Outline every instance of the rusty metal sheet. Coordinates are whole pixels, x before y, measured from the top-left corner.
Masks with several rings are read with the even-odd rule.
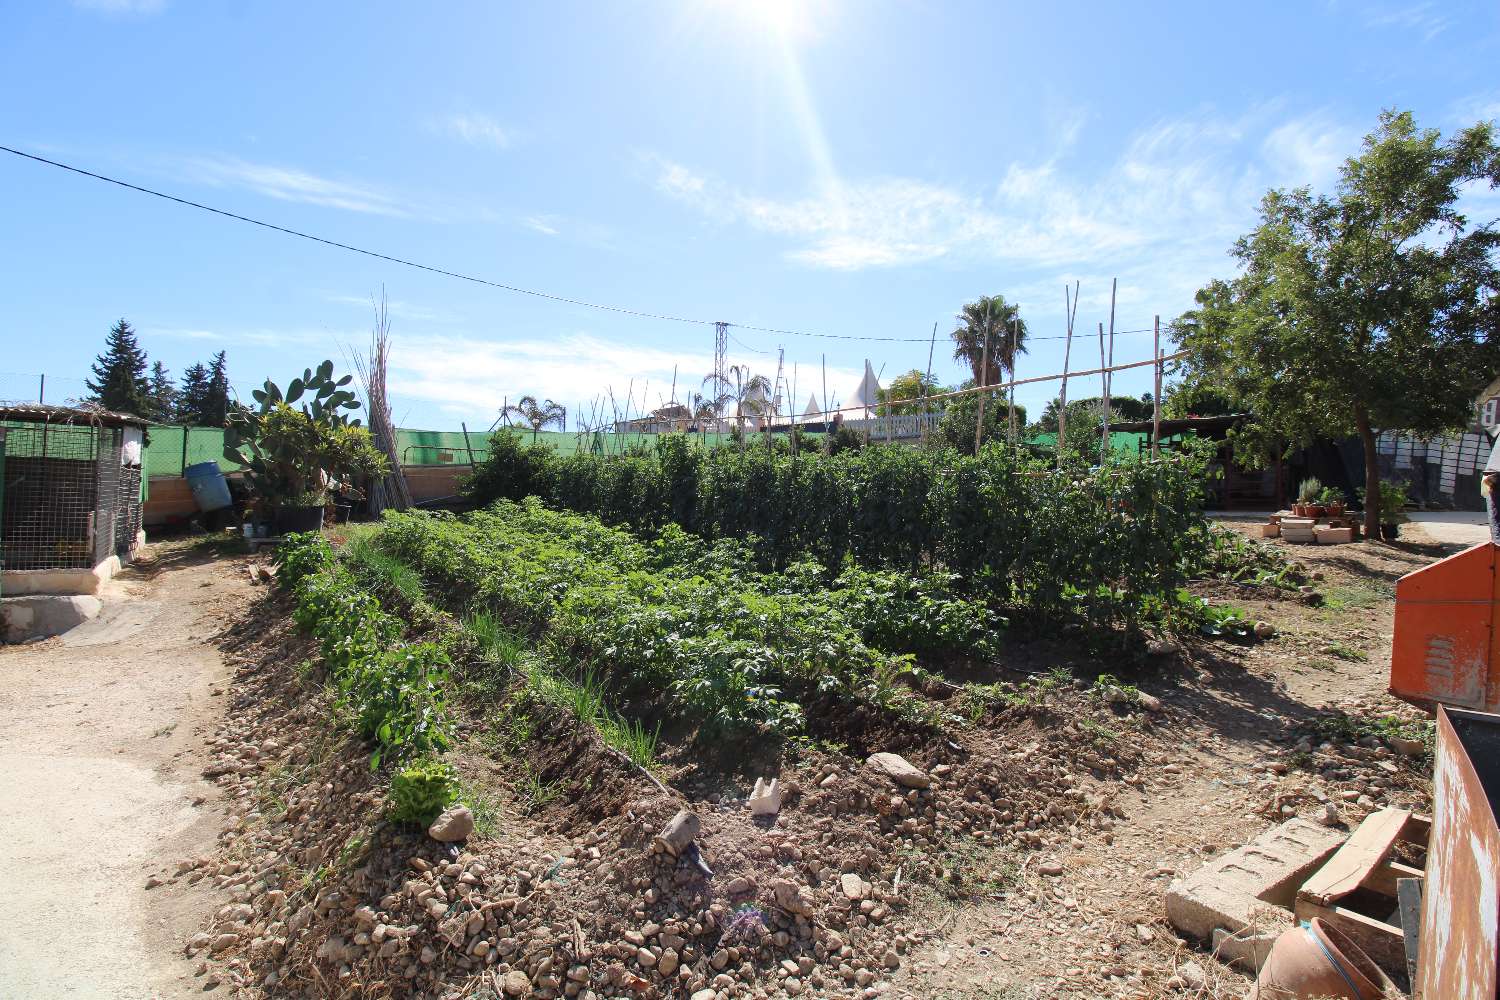
[[[1434,809],[1423,894],[1418,966],[1419,995],[1427,1000],[1492,1000],[1500,989],[1500,857],[1500,820],[1495,809],[1500,803],[1500,715],[1439,708],[1434,787]]]

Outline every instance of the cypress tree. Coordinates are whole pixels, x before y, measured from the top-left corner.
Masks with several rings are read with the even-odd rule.
[[[208,392],[209,376],[207,368],[200,363],[196,363],[184,371],[180,390],[178,396],[175,417],[177,422],[192,425],[204,425],[204,414]]]
[[[177,392],[163,363],[157,360],[152,367],[148,383],[148,392],[151,410],[148,418],[159,423],[168,423],[175,419],[176,402]]]
[[[229,402],[230,387],[227,372],[226,352],[222,350],[212,357],[208,371],[208,383],[203,415],[203,425],[208,426],[221,427],[225,424]]]
[[[151,408],[146,377],[147,357],[139,345],[134,330],[123,317],[110,329],[105,350],[96,360],[92,367],[94,378],[86,381],[93,401],[108,410],[149,416]]]

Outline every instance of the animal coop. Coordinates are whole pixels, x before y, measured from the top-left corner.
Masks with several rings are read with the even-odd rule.
[[[3,591],[7,593],[88,592],[137,550],[142,524],[142,468],[147,422],[129,414],[37,404],[0,406],[0,427],[4,427],[0,490],[0,563],[4,571]],[[51,576],[44,571],[76,571]]]

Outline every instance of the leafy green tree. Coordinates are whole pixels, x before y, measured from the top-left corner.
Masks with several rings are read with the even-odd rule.
[[[540,430],[548,426],[564,427],[566,418],[566,408],[550,399],[539,401],[536,397],[528,395],[520,398],[516,403],[507,405],[502,412],[503,416],[516,415],[533,430],[533,443],[536,443]]]
[[[163,363],[158,361],[153,364],[147,384],[147,394],[150,406],[149,419],[159,423],[168,423],[174,419],[177,391]]]
[[[950,447],[965,455],[972,455],[974,451],[976,420],[978,416],[979,394],[968,394],[944,400],[943,413],[932,441],[935,445]],[[1008,432],[1008,412],[1007,402],[991,399],[985,409],[983,439],[987,441],[1006,439]],[[1018,403],[1015,410],[1017,428],[1026,427],[1027,410]],[[961,388],[971,388],[973,383],[967,380]]]
[[[1067,427],[1094,432],[1099,427],[1102,396],[1092,396],[1068,401],[1067,410]],[[1148,393],[1139,398],[1125,397],[1112,397],[1110,403],[1110,422],[1131,422],[1151,419],[1153,412],[1152,396]],[[1040,432],[1055,433],[1058,429],[1059,399],[1055,396],[1047,405],[1035,428]]]
[[[879,389],[879,415],[917,413],[941,408],[941,401],[926,406],[920,401],[925,397],[943,392],[935,377],[914,369],[892,379],[889,385]]]
[[[1385,427],[1433,434],[1468,422],[1476,395],[1493,376],[1500,353],[1500,271],[1495,258],[1500,239],[1495,220],[1473,226],[1459,208],[1460,196],[1473,183],[1500,186],[1500,155],[1490,123],[1477,123],[1445,141],[1437,130],[1418,130],[1411,113],[1384,112],[1359,155],[1346,161],[1334,195],[1315,194],[1308,188],[1270,191],[1261,202],[1261,223],[1234,246],[1244,271],[1230,281],[1215,281],[1197,293],[1198,307],[1175,324],[1189,381],[1213,387],[1246,404],[1254,419],[1235,439],[1242,461],[1254,462],[1321,437],[1357,434],[1364,447],[1366,495],[1380,494],[1375,435]],[[1379,510],[1366,504],[1365,530],[1377,538]]]
[[[958,324],[951,335],[955,345],[953,359],[969,365],[975,385],[993,385],[1002,382],[1002,373],[1013,372],[1017,356],[1027,352],[1025,344],[1028,331],[1025,321],[1019,318],[1017,305],[1007,303],[1003,295],[985,296],[964,305],[958,317]],[[988,377],[983,377],[984,349],[987,335],[989,339],[989,364]]]
[[[1219,388],[1204,383],[1184,381],[1176,384],[1165,392],[1162,407],[1164,418],[1184,418],[1196,416],[1220,416],[1244,413],[1246,409],[1244,404],[1232,398]]]
[[[92,394],[92,401],[108,410],[139,415],[149,415],[151,411],[147,380],[147,355],[140,347],[134,330],[126,320],[122,318],[110,328],[104,353],[98,356],[92,367],[93,378],[85,383]]]
[[[177,403],[174,415],[175,422],[191,425],[200,425],[204,422],[202,416],[206,409],[209,389],[209,371],[202,363],[195,363],[184,371],[177,395]]]

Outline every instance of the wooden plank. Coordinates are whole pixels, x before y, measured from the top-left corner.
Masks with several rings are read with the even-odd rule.
[[[1355,890],[1386,860],[1410,817],[1410,811],[1388,807],[1369,815],[1345,843],[1298,891],[1298,899],[1325,906]]]
[[[1397,862],[1387,862],[1376,867],[1363,883],[1362,887],[1396,899],[1399,879],[1420,879],[1424,876],[1422,870]]]

